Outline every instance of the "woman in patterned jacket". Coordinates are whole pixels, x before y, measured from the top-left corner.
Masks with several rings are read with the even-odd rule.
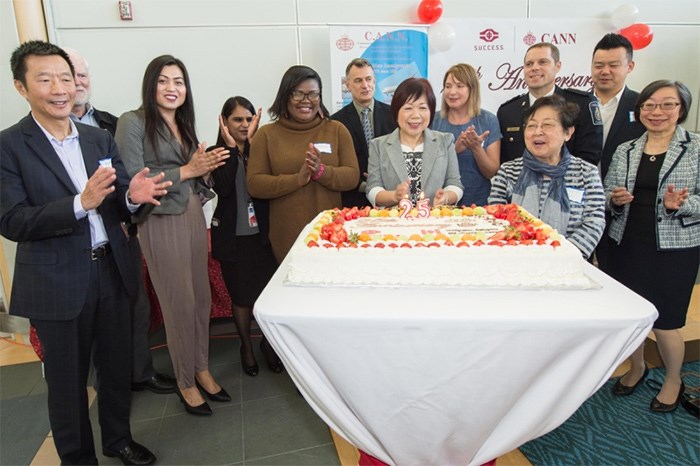
[[[579,112],[578,105],[567,102],[557,95],[538,98],[524,115],[525,127],[524,132],[526,148],[522,157],[503,164],[491,181],[490,204],[516,203],[554,228],[576,246],[585,258],[589,257],[600,240],[605,226],[603,189],[597,167],[569,153],[565,143],[573,136],[575,122]]]
[[[685,345],[679,329],[685,325],[687,311],[699,265],[700,241],[700,178],[699,169],[700,137],[685,130],[679,125],[686,119],[692,100],[688,87],[678,81],[662,80],[650,83],[641,93],[635,107],[635,117],[648,129],[640,138],[620,145],[614,155],[605,182],[606,206],[613,216],[609,231],[610,243],[610,275],[653,303],[660,314],[653,329],[666,374],[662,388],[651,401],[650,410],[658,412],[671,412],[675,409],[684,391],[680,370],[683,362]],[[644,365],[643,345],[631,356],[632,368],[613,387],[614,394],[620,396],[629,395],[646,377],[648,370]]]

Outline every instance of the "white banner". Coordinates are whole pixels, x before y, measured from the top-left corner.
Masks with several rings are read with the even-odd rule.
[[[334,113],[350,102],[351,96],[344,84],[345,70],[348,63],[356,58],[365,58],[372,64],[376,79],[375,99],[389,104],[396,86],[402,81],[410,77],[428,77],[428,43],[426,26],[331,26],[330,30],[332,111]]]
[[[455,42],[449,50],[442,52],[431,52],[429,59],[429,78],[437,93],[441,89],[445,71],[451,66],[458,63],[469,63],[480,73],[481,107],[494,113],[502,103],[517,95],[527,92],[522,70],[525,52],[530,45],[540,42],[554,43],[560,51],[561,69],[557,76],[556,84],[565,88],[571,87],[587,91],[592,89],[590,74],[591,59],[594,46],[606,33],[611,32],[608,20],[551,19],[452,19],[442,21],[455,31]]]

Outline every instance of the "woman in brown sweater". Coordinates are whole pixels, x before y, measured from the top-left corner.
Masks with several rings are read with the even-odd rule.
[[[341,206],[341,192],[354,188],[359,182],[359,169],[351,136],[343,124],[329,119],[329,114],[322,101],[322,85],[320,76],[308,66],[296,65],[288,69],[283,76],[274,102],[268,111],[274,122],[260,128],[252,140],[247,175],[248,188],[250,196],[270,200],[270,229],[269,236],[276,259],[281,263],[304,226],[323,210]]]

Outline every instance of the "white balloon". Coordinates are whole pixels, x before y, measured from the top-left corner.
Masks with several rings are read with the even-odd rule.
[[[429,27],[428,35],[429,39],[429,47],[432,52],[444,52],[451,49],[455,40],[455,31],[450,25],[444,22],[437,22]]]
[[[610,18],[613,25],[616,29],[622,29],[636,23],[639,13],[639,9],[634,4],[624,4],[617,7],[612,13]]]

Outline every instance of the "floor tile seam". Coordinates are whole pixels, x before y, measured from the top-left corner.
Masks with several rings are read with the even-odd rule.
[[[291,393],[272,395],[254,399],[246,400],[242,403],[256,403],[262,401],[272,400],[284,397],[297,396],[299,396],[294,392],[289,392]],[[304,401],[306,401],[305,398]]]
[[[245,416],[243,410],[243,401],[241,400],[240,407],[240,429],[242,457],[243,460],[242,464],[245,464],[246,455],[245,428]],[[241,390],[241,399],[243,391]],[[239,376],[242,377],[242,372]]]
[[[332,441],[324,443],[310,446],[297,449],[284,451],[269,455],[252,457],[244,459],[244,462],[249,461],[255,461],[262,460],[279,456],[302,452],[326,446],[332,446],[335,448]]]

